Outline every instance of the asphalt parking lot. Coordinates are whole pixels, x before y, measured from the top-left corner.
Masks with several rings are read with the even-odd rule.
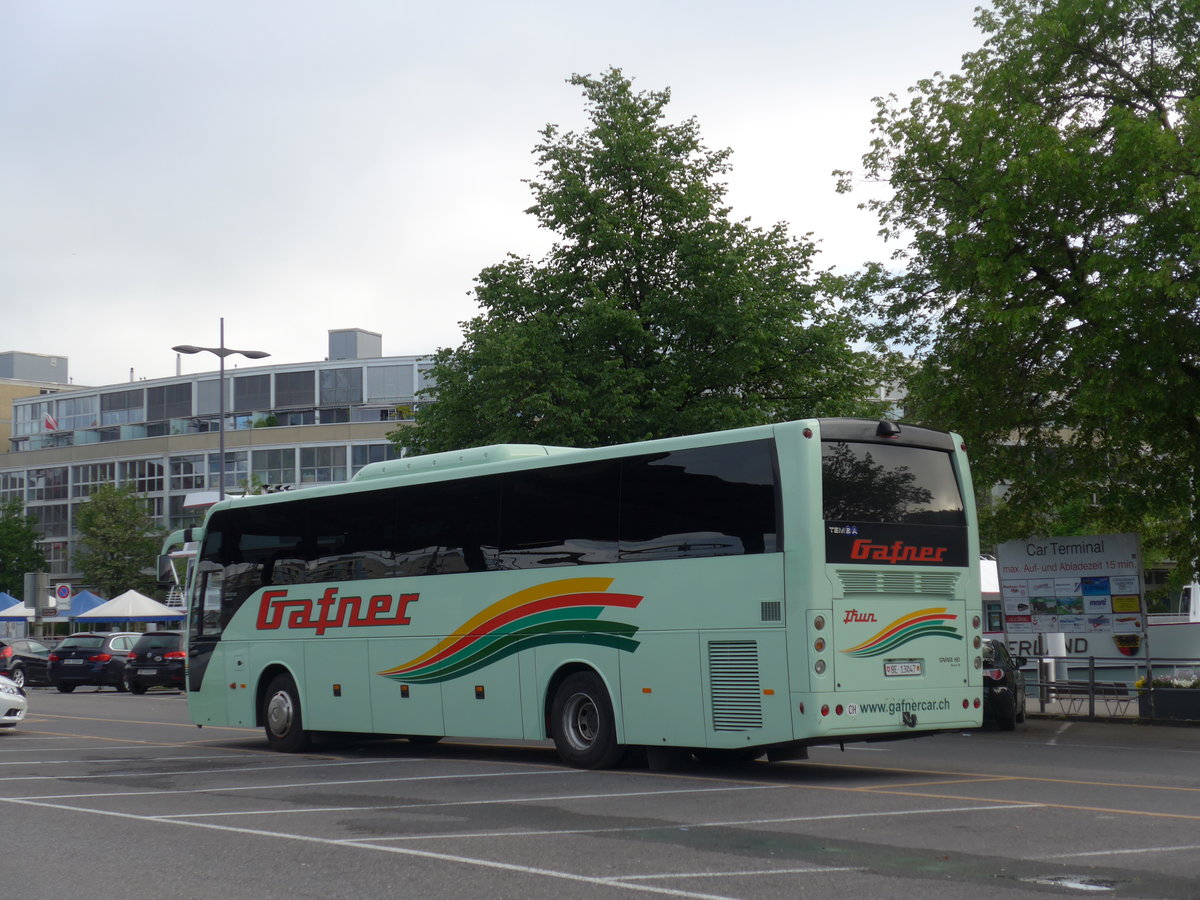
[[[814,749],[810,761],[654,772],[641,767],[588,773],[561,766],[549,745],[450,741],[420,748],[403,741],[333,740],[295,757],[271,753],[259,732],[189,725],[182,694],[33,690],[27,722],[0,734],[0,810],[4,824],[0,876],[6,894],[28,898],[107,895],[180,898],[619,897],[646,894],[696,898],[862,897],[927,898],[1079,896],[1196,898],[1200,888],[1200,730],[1032,718],[1014,734],[983,730],[891,743]]]

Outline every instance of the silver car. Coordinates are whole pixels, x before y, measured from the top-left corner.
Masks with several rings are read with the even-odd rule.
[[[10,679],[4,676],[0,676],[0,728],[13,727],[25,717],[28,706],[27,698],[23,689]]]

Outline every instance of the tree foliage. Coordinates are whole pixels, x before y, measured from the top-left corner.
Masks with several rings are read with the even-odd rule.
[[[540,174],[530,182],[535,202],[527,211],[558,238],[540,263],[513,255],[479,273],[474,294],[482,313],[464,324],[463,344],[437,352],[432,372],[437,384],[416,415],[417,425],[391,435],[401,446],[426,452],[499,442],[528,442],[593,446],[816,415],[876,413],[874,384],[882,379],[879,359],[851,349],[857,325],[817,290],[812,241],[790,237],[783,223],[764,230],[730,218],[721,177],[729,171],[729,151],[706,149],[694,118],[673,125],[665,120],[670,90],[637,92],[618,69],[596,78],[575,75],[569,82],[583,90],[590,127],[580,134],[547,125],[534,151]]]
[[[0,506],[0,590],[35,605],[35,598],[24,598],[24,575],[29,572],[46,571],[47,561],[37,542],[41,536],[36,518],[25,514],[21,500],[13,499]]]
[[[880,264],[865,272],[859,286],[881,303],[888,336],[913,342],[924,364],[909,381],[913,405],[923,419],[960,429],[971,441],[978,485],[1012,485],[991,520],[991,540],[1077,530],[1141,531],[1146,546],[1176,560],[1193,561],[1200,555],[1200,527],[1194,513],[1200,450],[1200,5],[1188,0],[999,0],[975,19],[987,38],[982,48],[963,57],[962,73],[920,81],[905,104],[894,96],[878,99],[872,147],[864,159],[866,177],[888,183],[889,196],[869,202],[887,236],[901,243],[890,272]]]
[[[147,510],[146,500],[130,487],[105,484],[95,489],[76,514],[76,528],[79,538],[79,545],[74,554],[74,565],[82,577],[82,582],[101,595],[110,598],[131,589],[147,594],[155,589],[155,567],[162,536]]]

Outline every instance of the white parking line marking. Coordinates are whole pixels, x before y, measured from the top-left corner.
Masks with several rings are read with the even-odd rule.
[[[58,759],[52,760],[42,759],[23,761],[7,761],[5,766],[34,765],[40,766],[51,765],[84,764],[103,764],[126,763],[136,760],[130,758],[90,758],[86,759]],[[230,756],[226,754],[174,757],[153,757],[152,761],[157,762],[172,761],[170,762],[223,759],[228,760]],[[114,749],[109,747],[85,748],[91,750]],[[144,760],[136,759],[140,762]]]
[[[796,874],[817,874],[835,872],[862,871],[861,867],[831,867],[816,866],[799,868],[745,870],[736,870],[716,872],[697,872],[618,876],[610,876],[602,880],[623,886],[629,881],[644,880],[690,878],[712,878],[769,875]]]
[[[1047,746],[1052,746],[1056,745],[1058,738],[1068,730],[1073,723],[1067,722],[1061,725],[1056,731],[1053,737],[1047,741]]]
[[[1056,854],[1030,857],[1041,860],[1078,858],[1085,857],[1099,857],[1117,855],[1144,854],[1166,852],[1179,852],[1200,850],[1200,845],[1188,845],[1184,846],[1173,846],[1138,848],[1117,849]]]
[[[303,842],[332,847],[346,847],[454,863],[587,884],[696,900],[740,900],[737,898],[612,880],[607,877],[599,877],[490,860],[409,848],[376,846],[370,844],[341,841],[311,836],[175,819],[167,821],[181,826]],[[92,809],[27,800],[0,798],[9,802],[73,812],[87,813],[145,822],[156,822],[159,818],[128,813]]]
[[[382,841],[408,841],[438,839],[442,840],[463,838],[534,837],[585,834],[600,834],[695,828],[709,828],[825,821],[843,819],[866,818],[947,813],[992,811],[997,810],[1042,808],[1043,804],[1019,803],[1012,804],[906,810],[752,819],[670,824],[658,826],[635,826],[589,829],[541,830],[481,832],[444,832],[436,834],[416,835],[378,836],[369,839],[372,843]],[[348,839],[357,842],[368,839]]]
[[[487,800],[448,801],[341,807],[325,807],[306,809],[288,809],[233,811],[209,813],[203,812],[154,816],[149,818],[204,818],[249,815],[273,815],[305,812],[428,809],[468,806],[483,806],[499,804],[589,799],[617,799],[665,795],[760,790],[773,790],[775,786],[739,786],[735,787],[678,789],[656,791],[614,792],[567,795],[545,795]],[[34,798],[39,799],[60,799],[56,798]],[[398,779],[403,780],[423,780],[419,779]]]
[[[269,759],[264,759],[262,765],[219,769],[178,770],[167,772],[157,771],[153,772],[139,771],[117,772],[63,776],[59,775],[16,776],[0,778],[0,782],[13,781],[59,780],[67,776],[73,780],[123,778],[137,778],[205,774],[225,774],[241,772],[275,771],[284,769],[327,768],[370,765],[382,761],[376,760],[340,762],[334,763],[325,761],[288,765],[272,765]],[[139,760],[103,760],[110,763],[135,762]],[[410,759],[405,762],[420,761],[424,760]],[[220,756],[219,759],[229,759],[232,757]]]
[[[246,785],[214,786],[192,789],[174,789],[45,795],[23,798],[0,798],[0,800],[48,800],[162,796],[303,788],[371,784],[523,776],[583,774],[578,770],[522,771],[513,772],[473,773],[330,781],[281,783],[262,785]],[[241,770],[224,770],[220,773]],[[247,771],[262,771],[257,769]]]

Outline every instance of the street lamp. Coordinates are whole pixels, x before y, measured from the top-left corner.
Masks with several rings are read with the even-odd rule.
[[[250,359],[261,359],[271,355],[267,352],[259,350],[239,350],[226,347],[224,343],[224,318],[220,317],[220,341],[218,347],[205,347],[190,345],[179,345],[172,347],[172,351],[188,354],[210,352],[219,357],[219,463],[218,467],[219,487],[219,500],[224,500],[225,494],[225,357],[232,355],[241,355]]]

